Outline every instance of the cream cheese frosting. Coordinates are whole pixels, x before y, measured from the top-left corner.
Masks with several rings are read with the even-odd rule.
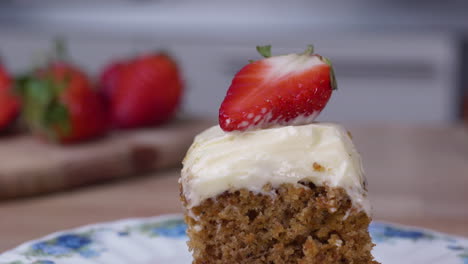
[[[206,199],[214,197],[226,191],[233,191],[244,188],[254,192],[262,192],[262,187],[268,183],[275,187],[285,183],[296,184],[300,181],[310,181],[319,186],[342,187],[352,199],[353,207],[364,211],[369,214],[370,209],[365,186],[365,179],[360,156],[356,150],[349,135],[345,129],[337,124],[327,123],[313,123],[308,125],[294,126],[286,126],[243,132],[225,132],[218,126],[211,127],[196,137],[183,162],[182,176],[180,180],[189,208],[196,206]]]

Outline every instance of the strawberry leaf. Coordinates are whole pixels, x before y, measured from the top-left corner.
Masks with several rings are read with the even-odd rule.
[[[42,117],[47,106],[49,105],[53,98],[53,94],[48,88],[48,83],[44,80],[35,78],[30,75],[24,75],[16,80],[16,90],[23,100],[23,117],[27,122],[31,129],[38,129],[42,130],[42,124],[41,126]]]
[[[267,45],[263,46],[256,46],[256,49],[260,54],[261,55],[266,58],[268,58],[272,56],[271,51],[271,45]]]
[[[55,101],[48,105],[48,109],[45,111],[43,119],[44,123],[47,127],[53,128],[57,128],[59,133],[62,135],[68,135],[71,131],[71,126],[68,109],[62,104],[56,101]]]
[[[53,140],[57,139],[60,136],[65,136],[71,133],[71,123],[68,109],[59,100],[60,95],[66,87],[67,83],[63,81],[54,80],[50,77],[44,76],[40,77],[33,74],[29,74],[17,78],[16,83],[16,90],[23,100],[23,117],[32,130],[38,131]]]
[[[321,58],[326,64],[330,66],[330,78],[331,86],[333,90],[338,90],[337,83],[333,66],[331,62],[328,58],[321,56]]]
[[[48,85],[49,85],[47,81],[39,80],[31,80],[28,82],[27,89],[27,96],[32,100],[33,100],[38,104],[45,106],[49,104],[53,99],[54,95],[52,90],[48,89]]]

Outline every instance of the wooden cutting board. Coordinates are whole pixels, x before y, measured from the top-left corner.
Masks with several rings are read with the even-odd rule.
[[[126,177],[179,165],[195,135],[210,125],[208,121],[192,120],[176,121],[163,127],[142,129],[130,131],[117,131],[108,137],[95,141],[78,145],[64,146],[54,145],[39,141],[38,139],[26,134],[0,137],[0,200],[16,197],[25,196],[57,191],[118,178]]]

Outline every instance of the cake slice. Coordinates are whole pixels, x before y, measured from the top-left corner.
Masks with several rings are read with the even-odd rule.
[[[188,225],[189,247],[193,255],[193,264],[270,263],[280,264],[301,263],[334,264],[338,263],[359,264],[377,263],[370,254],[373,244],[368,232],[368,226],[371,220],[365,180],[360,158],[347,131],[339,125],[330,123],[313,123],[312,121],[327,103],[317,104],[315,100],[324,99],[325,90],[333,87],[331,67],[325,67],[319,61],[308,62],[309,57],[315,57],[309,53],[270,61],[263,62],[275,73],[264,80],[253,77],[252,71],[241,71],[235,77],[220,111],[220,125],[208,129],[196,137],[184,160],[181,179],[181,199],[185,208],[185,219]],[[238,97],[246,85],[235,87],[244,81],[235,78],[247,73],[251,90]],[[316,96],[305,94],[310,105],[303,105],[296,100],[305,100],[298,93],[314,87]],[[288,75],[281,75],[281,64],[286,63]],[[257,96],[267,97],[254,108]],[[328,70],[325,74],[316,72],[317,67]],[[303,73],[313,81],[303,83]],[[278,84],[285,80],[287,85],[272,87],[272,83]],[[302,68],[294,63],[306,64]],[[298,81],[305,85],[298,86]]]

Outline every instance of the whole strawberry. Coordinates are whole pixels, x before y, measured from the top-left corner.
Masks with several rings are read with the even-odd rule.
[[[99,92],[107,102],[110,102],[114,94],[121,75],[125,66],[127,65],[127,61],[117,61],[113,62],[106,66],[100,74],[98,82],[98,90]]]
[[[32,131],[42,137],[61,143],[74,143],[102,136],[108,132],[109,124],[109,120],[108,113],[102,99],[93,88],[90,81],[84,72],[77,67],[63,60],[54,60],[47,65],[39,69],[28,75],[24,76],[18,80],[18,88],[23,99],[24,107],[24,118]]]
[[[4,68],[0,64],[0,131],[4,130],[11,125],[18,115],[20,110],[20,106],[18,98],[13,94],[12,87],[12,81],[9,75]]]
[[[221,105],[219,112],[219,124],[224,131],[240,131],[258,128],[266,128],[278,125],[285,125],[304,124],[312,122],[327,104],[332,92],[337,87],[333,69],[329,60],[319,55],[313,53],[312,45],[302,54],[293,54],[271,57],[270,45],[256,48],[266,58],[251,63],[242,68],[235,76],[224,100]]]
[[[183,90],[183,84],[178,67],[174,61],[168,55],[162,54],[150,54],[135,58],[122,67],[118,79],[116,89],[112,93],[111,105],[112,119],[115,126],[122,128],[131,128],[157,125],[165,122],[171,119],[175,114],[180,103]]]

